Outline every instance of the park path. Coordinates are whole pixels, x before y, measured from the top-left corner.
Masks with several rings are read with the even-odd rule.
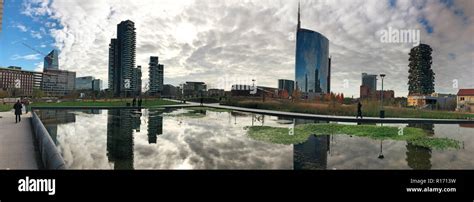
[[[224,109],[255,113],[277,116],[284,116],[296,118],[308,119],[312,119],[332,121],[352,122],[361,123],[365,122],[374,123],[427,123],[450,124],[474,124],[474,119],[441,119],[419,118],[390,118],[368,117],[364,117],[363,119],[359,119],[353,116],[344,116],[330,115],[312,114],[306,113],[288,112],[272,110],[259,109],[239,107],[222,105],[218,104],[203,104],[203,106],[208,107]],[[199,103],[187,101],[187,104],[195,106],[200,104]],[[165,99],[171,101],[180,102],[179,100]]]
[[[23,113],[21,122],[15,124],[15,117],[13,111],[7,112],[0,112],[0,169],[10,169],[14,170],[19,169],[38,169],[38,165],[36,160],[36,156],[33,138],[33,133],[31,127],[31,113],[25,114]]]

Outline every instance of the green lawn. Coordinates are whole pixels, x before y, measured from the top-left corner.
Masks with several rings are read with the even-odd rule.
[[[356,116],[357,110],[355,105],[340,105],[340,104],[324,106],[320,106],[302,103],[282,103],[254,101],[248,102],[241,102],[232,101],[221,104],[240,107],[241,107],[272,110],[294,112],[314,114],[327,115],[350,116]],[[396,107],[385,107],[385,117],[412,118],[421,118],[444,119],[465,119],[469,118],[474,119],[474,113],[464,113],[448,111],[428,110],[422,110],[410,108]],[[362,110],[364,117],[379,117],[379,105],[369,104],[363,104]]]
[[[126,106],[126,103],[132,103],[132,99],[125,99],[121,100],[110,100],[106,101],[102,100],[90,101],[71,101],[55,103],[48,103],[44,102],[34,103],[29,106],[32,107],[58,107],[89,106],[103,107],[116,106]],[[147,108],[164,105],[167,105],[180,104],[175,102],[166,100],[158,99],[155,99],[151,100],[143,100],[142,105],[142,107],[146,107]]]
[[[5,104],[7,105],[0,104],[0,112],[2,112],[9,111],[13,109],[13,105],[11,104]]]
[[[274,143],[281,144],[297,144],[305,142],[310,135],[328,135],[341,134],[359,136],[375,139],[387,139],[401,141],[406,141],[415,145],[430,148],[439,149],[460,148],[460,142],[456,140],[445,138],[437,138],[429,137],[423,129],[410,127],[404,127],[401,134],[399,127],[367,125],[355,125],[333,124],[303,124],[295,126],[292,133],[289,128],[287,128],[264,126],[255,126],[247,127],[247,133],[252,139]]]

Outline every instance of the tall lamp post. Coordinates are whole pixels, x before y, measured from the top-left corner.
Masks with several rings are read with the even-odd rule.
[[[383,83],[384,77],[387,75],[383,74],[380,74],[381,80],[382,78],[381,97],[381,103],[380,114],[380,118],[384,118],[384,117],[385,113],[384,115],[383,102],[383,94],[384,96]]]
[[[382,142],[383,142],[381,139],[380,144],[380,152],[378,156],[379,159],[384,159],[383,151]]]

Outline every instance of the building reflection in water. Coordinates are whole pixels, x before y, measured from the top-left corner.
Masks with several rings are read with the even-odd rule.
[[[108,109],[107,136],[107,154],[109,162],[114,162],[114,169],[133,169],[134,167],[133,160],[134,162],[134,153],[133,130],[139,131],[140,127],[140,120],[141,114],[139,111],[132,109]]]
[[[157,135],[161,135],[163,132],[163,118],[161,115],[161,111],[152,111],[150,108],[148,116],[148,143],[151,144],[156,144],[157,142]]]
[[[301,144],[293,145],[294,159],[293,157],[294,165],[294,169],[327,169],[328,155],[330,151],[330,135],[310,135],[307,141]],[[294,119],[295,126],[300,124],[315,123],[330,123],[327,121],[308,120],[300,119]]]
[[[431,150],[432,149],[415,145],[414,145],[408,142],[406,146],[407,151],[406,154],[406,161],[409,167],[416,170],[427,170],[431,169],[432,166],[431,161]],[[413,124],[411,123],[407,125],[410,127],[420,128],[427,132],[429,136],[433,136],[434,134],[434,124],[417,124],[419,123]]]
[[[40,111],[36,111],[37,115],[39,116],[46,129],[50,135],[54,143],[57,145],[57,132],[58,126],[59,124],[63,124],[72,123],[76,121],[76,117],[75,114],[70,112],[66,110],[38,110]]]

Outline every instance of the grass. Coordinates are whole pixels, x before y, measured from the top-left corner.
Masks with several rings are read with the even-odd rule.
[[[3,105],[5,104],[0,104],[0,112],[4,112],[9,111],[13,109],[13,104],[7,104]]]
[[[269,101],[263,102],[254,100],[252,101],[228,101],[221,104],[240,107],[272,110],[304,113],[326,115],[351,116],[356,116],[357,110],[355,105],[328,104],[318,103],[307,103],[309,102],[294,103],[286,101],[283,102],[279,101]],[[385,117],[412,118],[421,118],[444,119],[474,119],[474,113],[464,113],[447,111],[427,110],[422,110],[410,108],[387,106],[385,108]],[[363,103],[362,112],[363,110],[363,116],[368,117],[379,117],[379,104],[375,103]]]
[[[418,146],[436,149],[460,148],[460,142],[456,140],[445,138],[437,138],[429,137],[423,129],[408,127],[403,128],[403,135],[399,135],[399,127],[366,125],[354,125],[332,124],[302,124],[295,127],[292,135],[290,135],[290,129],[278,127],[260,126],[255,126],[247,127],[247,133],[252,139],[279,144],[297,144],[305,142],[310,134],[319,135],[330,135],[339,134],[352,135],[371,138],[374,139],[406,141]]]
[[[109,101],[102,100],[98,100],[94,101],[90,100],[80,101],[67,101],[63,102],[55,103],[50,102],[50,103],[45,102],[33,103],[29,106],[32,107],[72,107],[81,106],[79,107],[86,106],[104,107],[115,106],[126,106],[127,103],[132,103],[132,99],[125,99],[123,100],[117,99],[113,100],[107,100]],[[179,104],[177,103],[172,101],[157,99],[153,99],[155,100],[143,100],[142,104],[142,108],[143,107],[149,108],[157,106],[166,105]]]

